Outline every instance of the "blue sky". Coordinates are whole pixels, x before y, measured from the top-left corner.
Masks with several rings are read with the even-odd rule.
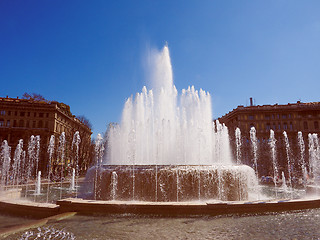
[[[126,99],[142,89],[147,82],[143,61],[148,48],[162,48],[166,41],[169,45],[173,68],[175,85],[179,91],[192,85],[210,92],[212,96],[213,118],[220,117],[237,106],[247,104],[252,96],[258,105],[279,103],[319,101],[320,87],[320,1],[273,0],[269,1],[250,0],[218,1],[104,1],[20,0],[0,0],[0,96],[21,97],[24,92],[41,94],[48,99],[63,102],[69,105],[73,114],[86,116],[93,123],[93,138],[100,132],[104,132],[109,122],[119,122],[123,105]]]

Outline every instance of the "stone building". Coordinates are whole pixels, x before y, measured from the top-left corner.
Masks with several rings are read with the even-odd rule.
[[[289,139],[290,147],[291,149],[290,156],[295,164],[298,165],[300,153],[299,152],[297,137],[299,131],[301,130],[306,148],[305,154],[308,161],[308,133],[320,133],[320,102],[314,102],[304,103],[300,101],[283,105],[276,104],[272,105],[254,105],[251,97],[249,106],[239,106],[217,120],[223,123],[228,127],[231,140],[231,142],[235,142],[235,129],[238,128],[241,130],[242,142],[242,162],[243,162],[249,165],[252,163],[252,149],[250,137],[250,128],[255,126],[259,149],[260,168],[263,175],[268,175],[271,171],[270,147],[268,143],[270,136],[270,129],[274,131],[277,142],[277,158],[283,171],[286,171],[286,162],[287,157],[285,149],[285,145],[283,132],[285,131]],[[235,144],[234,143],[232,147],[235,152]]]
[[[81,138],[79,161],[81,166],[84,170],[88,168],[91,142],[91,129],[80,121],[70,112],[70,108],[68,105],[54,101],[37,101],[30,99],[7,98],[0,98],[0,142],[7,140],[12,149],[12,154],[20,138],[23,139],[25,151],[27,149],[27,145],[31,135],[40,135],[41,142],[40,143],[41,148],[40,157],[40,169],[45,170],[46,163],[48,160],[47,148],[51,135],[55,135],[55,144],[57,149],[59,138],[62,132],[65,132],[66,140],[66,151],[68,151],[72,142],[73,134],[78,130]],[[67,153],[66,163],[72,162],[72,155]]]
[[[296,133],[300,131],[304,133],[310,133],[308,132],[319,133],[320,131],[319,125],[320,123],[320,102],[303,103],[299,101],[296,103],[284,105],[277,105],[279,104],[258,106],[253,105],[251,100],[251,105],[246,107],[242,106],[239,106],[220,118],[219,121],[226,124],[232,133],[238,126],[242,133],[248,133],[253,125],[254,126],[259,137],[268,137],[270,133],[270,129],[274,130],[276,133],[285,131],[288,133]]]

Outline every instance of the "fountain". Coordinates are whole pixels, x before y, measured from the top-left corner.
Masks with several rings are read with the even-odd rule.
[[[94,179],[92,183],[94,199],[113,200],[116,195],[116,200],[162,201],[166,202],[179,201],[188,201],[213,199],[228,200],[246,200],[251,187],[250,183],[255,181],[253,169],[245,165],[234,165],[229,144],[228,130],[222,123],[212,121],[211,104],[210,94],[202,90],[196,90],[193,86],[182,90],[180,96],[173,83],[172,70],[168,48],[166,45],[161,51],[153,54],[149,59],[151,71],[151,83],[152,91],[143,86],[141,93],[137,93],[135,98],[131,97],[125,103],[120,124],[111,126],[108,131],[107,139],[108,145],[102,162],[101,157],[97,157],[97,164],[88,174],[88,178]],[[96,145],[98,149],[102,141],[98,135]],[[115,174],[117,178],[117,189],[113,187]]]

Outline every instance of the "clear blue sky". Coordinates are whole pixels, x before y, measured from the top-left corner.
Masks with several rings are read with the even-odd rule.
[[[239,105],[246,105],[250,97],[254,98],[256,104],[284,104],[300,100],[304,102],[319,101],[320,89],[320,1],[282,0],[261,1],[257,0],[247,1],[236,0],[204,1],[124,1],[38,0],[0,0],[0,96],[21,97],[24,92],[41,94],[48,99],[60,101],[70,105],[72,113],[76,115],[85,115],[93,124],[93,138],[100,132],[104,132],[109,122],[119,122],[124,101],[131,95],[141,91],[146,82],[143,60],[149,46],[161,49],[167,40],[170,49],[176,87],[180,91],[190,85],[209,91],[212,95],[213,119],[221,116]]]

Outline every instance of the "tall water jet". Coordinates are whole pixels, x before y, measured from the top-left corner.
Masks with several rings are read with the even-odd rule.
[[[309,132],[308,136],[309,144],[309,161],[310,171],[314,180],[314,182],[318,185],[320,181],[320,150],[318,136],[317,134],[310,134]]]
[[[40,145],[40,136],[34,136],[32,135],[29,140],[28,147],[28,157],[25,162],[26,172],[26,177],[27,183],[29,182],[30,179],[34,172],[35,170],[35,175],[37,174],[39,157]],[[25,195],[26,197],[28,193],[28,184],[26,186],[26,190]]]
[[[96,165],[95,174],[95,186],[96,186],[97,186],[98,176],[98,173],[100,169],[103,160],[104,150],[104,142],[102,137],[101,134],[98,134],[96,139],[95,142]],[[95,199],[97,198],[97,194],[100,194],[97,192],[97,188],[95,187],[95,189],[94,195]],[[100,175],[99,175],[100,178],[102,176]]]
[[[290,146],[288,137],[286,131],[283,132],[285,143],[286,153],[287,157],[287,161],[288,175],[288,181],[290,189],[292,190],[293,185],[292,184],[292,168],[293,166],[291,161],[290,152]]]
[[[55,136],[53,135],[51,135],[49,142],[48,148],[47,151],[49,155],[48,170],[48,178],[47,195],[47,203],[49,199],[49,193],[50,185],[52,174],[52,157],[54,152],[55,142]]]
[[[70,186],[70,191],[72,191],[76,190],[76,186],[75,188],[76,185],[75,182],[76,173],[75,168],[72,168],[72,174]]]
[[[113,170],[112,175],[111,188],[112,188],[111,192],[112,200],[116,200],[117,185],[118,181],[118,177],[116,172],[114,171]]]
[[[286,182],[286,180],[284,172],[282,172],[282,186],[281,187],[284,192],[287,192],[288,190]]]
[[[299,163],[301,167],[302,172],[303,182],[304,188],[306,188],[307,182],[307,174],[308,176],[305,160],[305,146],[303,136],[301,131],[299,131],[298,134],[298,143],[300,152],[300,156]]]
[[[165,46],[162,52],[152,55],[151,59],[153,71],[151,75],[151,81],[154,88],[148,91],[146,87],[143,88],[141,93],[137,93],[134,100],[131,96],[126,102],[123,110],[121,124],[110,129],[109,136],[110,147],[103,163],[111,165],[129,164],[142,165],[154,164],[163,165],[175,164],[176,165],[202,164],[206,165],[220,162],[231,165],[232,161],[227,130],[223,125],[218,132],[214,131],[212,123],[211,100],[210,94],[202,90],[198,91],[193,86],[183,90],[179,99],[172,78],[172,70],[168,48]],[[215,137],[220,137],[220,145],[215,146]],[[198,145],[199,141],[206,144]],[[217,156],[213,155],[218,152]]]
[[[270,133],[269,145],[271,150],[271,154],[273,169],[273,179],[275,187],[277,186],[277,179],[279,178],[278,167],[277,159],[276,148],[276,141],[274,133],[274,132],[271,128]],[[276,193],[277,195],[277,192]]]
[[[60,171],[61,176],[60,189],[60,200],[62,197],[62,186],[64,178],[64,167],[65,163],[64,159],[65,155],[65,132],[62,132],[59,138],[59,145],[58,149],[60,160],[61,167]]]
[[[79,169],[79,146],[81,142],[81,140],[80,136],[79,131],[76,131],[74,134],[72,144],[72,148],[73,150],[75,146],[75,152],[74,165],[75,177],[75,185],[73,189],[74,190],[76,190],[76,197],[77,195],[77,189],[76,187],[78,183]]]
[[[20,178],[19,178],[21,174],[21,162],[23,151],[23,141],[24,140],[20,139],[15,150],[14,156],[12,170],[13,168],[13,178],[12,185],[18,185],[20,182]]]
[[[257,161],[258,157],[258,141],[256,135],[256,131],[255,127],[251,127],[250,132],[250,138],[252,146],[253,152],[253,163],[257,178],[258,176],[259,178],[258,169],[258,165]]]
[[[35,155],[35,159],[36,171],[34,172],[38,173],[39,162],[40,146],[40,135],[38,135],[35,137],[35,141],[36,147],[35,145],[36,150]]]
[[[0,163],[2,163],[1,178],[1,186],[2,188],[9,183],[9,175],[11,160],[11,148],[6,140],[4,140],[1,146],[1,150]]]
[[[236,145],[236,157],[238,166],[240,163],[241,165],[241,147],[242,143],[241,138],[241,132],[240,128],[237,127],[235,131]]]
[[[35,195],[40,195],[41,193],[41,171],[38,171],[37,176],[37,181],[35,191]]]

